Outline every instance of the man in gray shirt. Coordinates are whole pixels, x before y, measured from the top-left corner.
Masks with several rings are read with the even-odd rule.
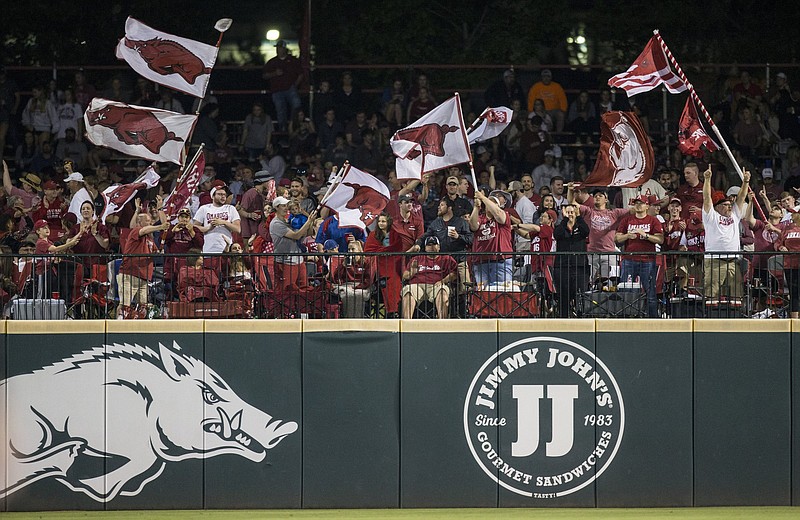
[[[273,285],[275,290],[298,290],[307,286],[307,278],[303,257],[299,256],[301,250],[298,241],[307,235],[312,226],[316,216],[316,210],[312,210],[307,220],[300,229],[294,230],[289,223],[290,214],[288,208],[289,200],[284,197],[276,197],[272,203],[276,215],[270,224],[269,229],[274,246],[274,253],[286,256],[275,256],[275,279]]]

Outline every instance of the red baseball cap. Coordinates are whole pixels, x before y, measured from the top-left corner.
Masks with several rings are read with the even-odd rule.
[[[49,224],[47,220],[43,219],[40,219],[35,222],[34,229],[34,231],[38,231],[40,229],[45,227],[49,227]]]

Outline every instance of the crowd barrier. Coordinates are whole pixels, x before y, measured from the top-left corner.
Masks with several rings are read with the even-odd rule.
[[[800,320],[629,320],[607,319],[539,320],[339,320],[228,320],[3,322],[0,332],[0,401],[3,411],[0,511],[156,509],[503,507],[657,507],[800,504],[800,351]]]
[[[643,256],[623,253],[512,253],[501,255],[454,252],[458,276],[444,286],[435,284],[423,293],[415,279],[404,279],[402,274],[423,257],[418,253],[304,253],[290,258],[275,254],[206,255],[198,265],[196,255],[74,255],[39,257],[25,255],[0,257],[14,286],[5,288],[5,314],[13,319],[218,319],[251,318],[263,319],[412,318],[418,319],[533,318],[786,318],[791,314],[791,284],[800,274],[797,269],[784,269],[784,253],[743,251],[738,253],[669,252]],[[153,277],[145,281],[123,277],[127,266],[152,266]],[[496,268],[485,278],[476,275],[478,269],[491,264]],[[444,255],[434,263],[444,265]]]

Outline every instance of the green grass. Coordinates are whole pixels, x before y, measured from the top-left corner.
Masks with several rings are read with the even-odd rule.
[[[353,519],[360,520],[379,519],[418,518],[428,520],[507,519],[553,519],[558,520],[609,519],[637,519],[652,520],[671,519],[724,520],[747,519],[800,519],[800,507],[720,507],[715,508],[639,509],[421,509],[387,510],[279,510],[215,511],[105,511],[89,512],[83,511],[61,512],[4,513],[3,518],[24,520],[31,519],[56,520],[90,519],[127,520],[139,519],[156,520],[210,519],[233,520],[273,519],[322,519]]]

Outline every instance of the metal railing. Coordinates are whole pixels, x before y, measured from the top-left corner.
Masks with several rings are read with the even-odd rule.
[[[462,253],[426,259],[424,253],[379,254],[375,253],[300,254],[291,256],[275,254],[168,255],[98,255],[0,256],[4,315],[13,319],[314,318],[539,318],[559,317],[670,318],[693,317],[751,318],[788,318],[800,284],[800,254],[744,251],[735,253],[669,252],[642,256],[624,253],[526,253],[490,254]]]

